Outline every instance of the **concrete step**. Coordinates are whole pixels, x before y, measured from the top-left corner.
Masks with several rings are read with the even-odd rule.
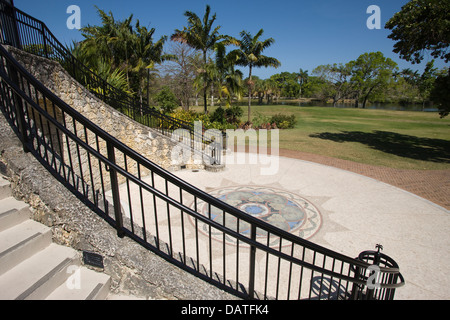
[[[77,254],[73,249],[57,245],[52,243],[47,247],[12,268],[7,272],[0,276],[0,288],[8,288],[8,290],[0,290],[0,299],[5,300],[26,300],[24,299],[39,300],[44,299],[67,279],[68,274],[67,270],[75,265],[79,265]]]
[[[103,300],[108,297],[111,282],[110,277],[102,273],[93,271],[81,265],[81,257],[75,249],[57,245],[52,242],[52,232],[50,228],[30,219],[31,212],[29,206],[23,202],[16,200],[12,195],[9,182],[0,175],[0,300],[23,300],[27,299],[40,300],[46,299],[51,300]]]
[[[52,242],[52,236],[51,229],[43,225],[32,220],[27,220],[1,232],[0,233],[0,275],[1,275],[8,271],[16,265],[31,257],[36,253],[48,247]]]
[[[30,218],[30,214],[31,214],[29,205],[23,202],[19,201],[12,197],[8,197],[0,200],[0,232],[12,227]]]
[[[85,267],[78,267],[71,270],[73,272],[67,281],[54,290],[50,295],[46,297],[46,300],[104,300],[108,297],[110,285],[110,277],[102,273],[96,272]]]
[[[29,220],[0,233],[0,288],[10,288],[6,290],[0,290],[0,300],[103,300],[108,297],[110,286],[110,276],[92,270],[80,265],[80,256],[74,249],[58,245],[51,242],[51,230],[36,222]]]

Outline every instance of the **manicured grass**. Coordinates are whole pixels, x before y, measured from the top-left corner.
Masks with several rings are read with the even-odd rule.
[[[280,113],[289,115],[295,114],[297,123],[294,129],[280,130],[280,148],[317,154],[368,164],[401,169],[435,170],[444,169],[450,169],[450,116],[441,120],[436,112],[417,112],[382,110],[342,108],[304,107],[281,105],[260,106],[254,105],[251,110],[254,117],[258,111],[261,115],[270,116]],[[241,120],[247,119],[247,108],[243,107],[244,113]]]

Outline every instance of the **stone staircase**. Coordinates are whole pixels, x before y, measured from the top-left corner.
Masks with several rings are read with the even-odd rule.
[[[108,298],[110,286],[110,277],[102,273],[91,270],[82,265],[80,254],[74,249],[52,243],[52,233],[50,228],[30,219],[30,209],[28,205],[12,197],[9,181],[0,176],[0,300],[95,300],[103,300]]]

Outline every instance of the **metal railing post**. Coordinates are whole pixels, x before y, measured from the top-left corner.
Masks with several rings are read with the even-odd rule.
[[[354,275],[355,282],[353,282],[352,289],[350,296],[350,300],[358,300],[358,298],[361,294],[362,293],[362,289],[358,283],[358,280],[360,280],[361,272],[360,268],[359,266],[355,266],[355,277]]]
[[[40,30],[42,34],[43,43],[43,47],[45,58],[49,59],[49,55],[47,45],[45,33],[45,28],[44,24],[41,24],[41,30]]]
[[[253,244],[250,247],[250,253],[249,274],[249,295],[250,299],[254,299],[255,294],[254,290],[255,276],[256,256],[256,248]],[[252,241],[256,241],[256,225],[252,224],[251,227],[251,239]]]
[[[9,1],[5,1],[5,3],[2,3],[0,7],[4,14],[0,22],[3,31],[1,34],[2,41],[6,44],[11,45],[20,49],[22,49],[21,43],[20,39],[17,25],[16,12],[13,1],[11,0]]]
[[[25,117],[24,106],[22,99],[18,94],[14,93],[13,94],[14,110],[15,110],[19,133],[20,135],[20,139],[22,143],[23,151],[26,153],[30,152],[30,151],[27,145],[28,141],[27,129]],[[15,67],[8,63],[8,71],[12,81],[20,88],[20,83],[18,73]]]
[[[119,186],[118,182],[117,173],[114,168],[111,167],[109,168],[111,184],[111,188],[113,199],[114,210],[116,225],[117,233],[118,237],[123,238],[125,234],[123,228],[123,220],[121,206],[119,191]],[[108,158],[111,163],[115,163],[115,155],[114,148],[111,143],[112,142],[107,141],[107,148]]]

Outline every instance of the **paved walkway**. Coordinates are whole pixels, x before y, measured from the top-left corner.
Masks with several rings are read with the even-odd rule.
[[[176,175],[195,186],[209,193],[221,195],[229,194],[230,190],[242,190],[243,186],[285,191],[305,199],[314,205],[320,213],[321,223],[319,228],[310,236],[309,240],[332,250],[355,257],[362,251],[375,249],[375,245],[379,243],[383,245],[384,253],[396,260],[407,284],[396,292],[396,299],[450,299],[450,272],[448,268],[450,264],[450,214],[444,193],[449,190],[448,172],[418,172],[380,168],[351,162],[301,153],[291,154],[283,150],[277,159],[279,168],[273,175],[262,175],[262,169],[270,166],[266,163],[261,162],[249,164],[247,153],[245,164],[239,164],[235,161],[227,164],[225,171],[217,173],[203,171],[197,172],[186,170],[177,172]],[[261,210],[252,203],[249,210]]]

